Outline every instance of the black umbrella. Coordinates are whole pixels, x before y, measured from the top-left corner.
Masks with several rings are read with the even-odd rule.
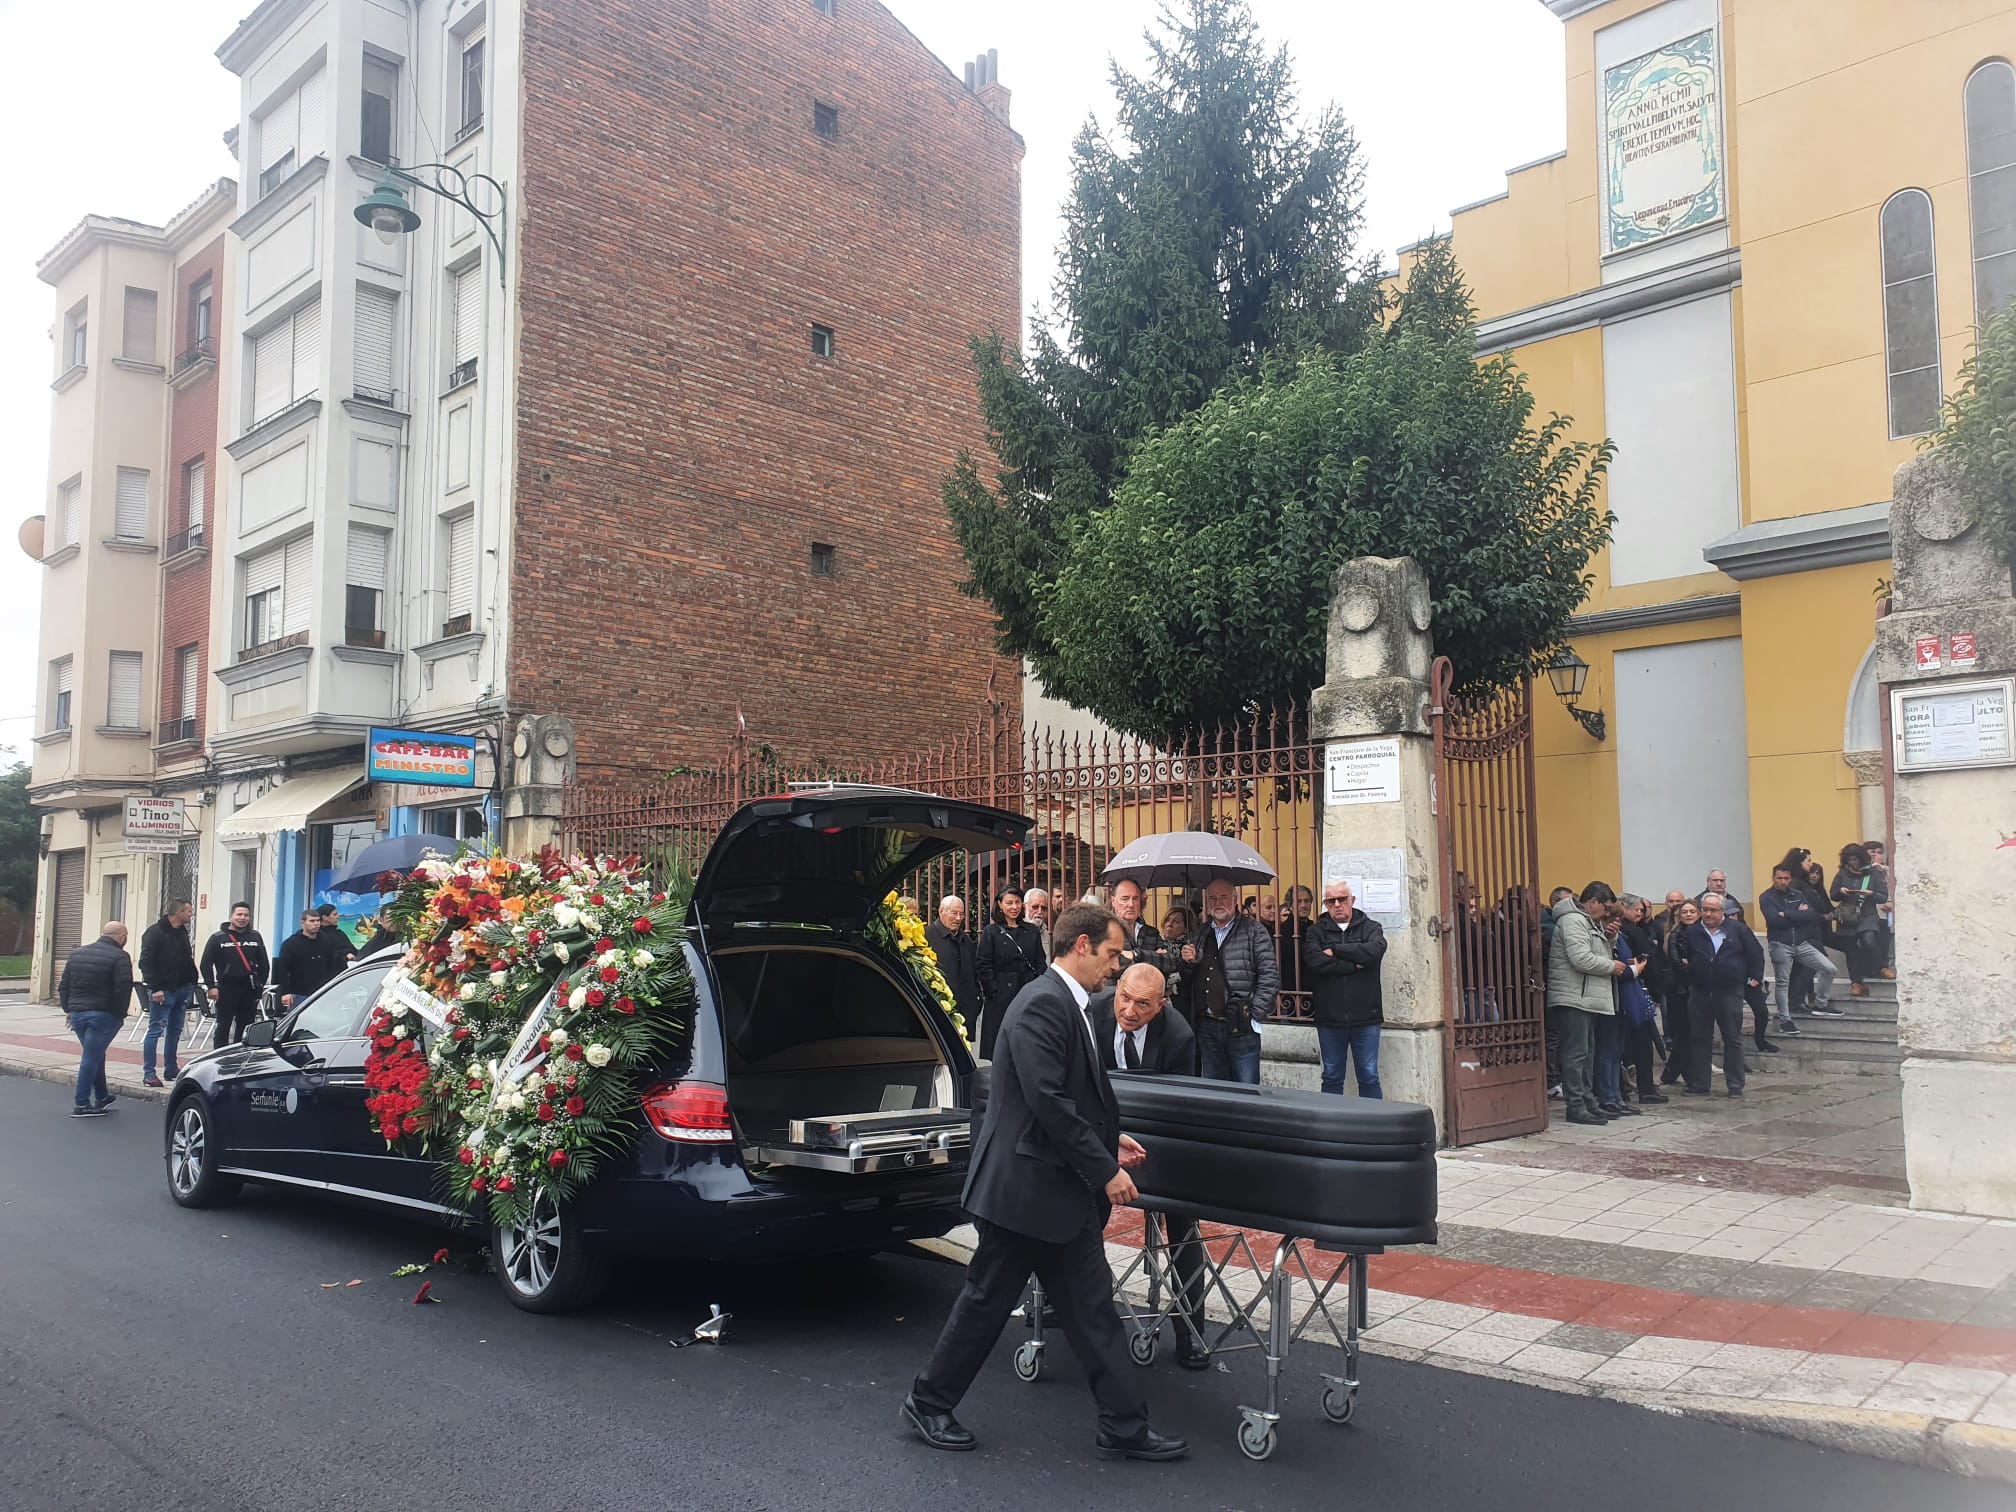
[[[1167,887],[1201,887],[1219,879],[1235,884],[1269,882],[1277,876],[1275,869],[1246,842],[1205,832],[1187,831],[1141,836],[1128,843],[1101,872],[1102,880],[1110,884],[1129,879],[1144,888]]]
[[[327,891],[353,894],[378,893],[377,879],[384,873],[409,874],[429,853],[448,858],[441,848],[445,845],[452,850],[454,842],[435,835],[407,834],[379,840],[369,845],[352,860],[348,875],[329,884]]]

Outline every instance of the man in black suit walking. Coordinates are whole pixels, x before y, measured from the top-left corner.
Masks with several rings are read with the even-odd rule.
[[[1194,1032],[1180,1013],[1164,1012],[1167,1002],[1166,978],[1158,967],[1143,963],[1128,968],[1113,987],[1093,998],[1089,1007],[1104,1069],[1155,1075],[1197,1076],[1199,1060]],[[1206,1291],[1201,1232],[1195,1220],[1187,1221],[1163,1215],[1160,1220],[1189,1308],[1191,1326],[1176,1326],[1176,1362],[1190,1371],[1209,1369],[1210,1357],[1203,1340]],[[1147,1222],[1158,1221],[1151,1212]]]
[[[1120,923],[1111,911],[1097,904],[1075,904],[1054,920],[1051,968],[1021,990],[1004,1015],[993,1058],[989,1101],[973,1151],[963,1202],[980,1233],[964,1284],[927,1365],[903,1405],[902,1418],[935,1449],[971,1450],[976,1440],[952,1415],[998,1339],[1032,1272],[1039,1278],[1086,1373],[1100,1413],[1095,1447],[1103,1457],[1166,1460],[1184,1456],[1188,1444],[1150,1429],[1112,1297],[1113,1281],[1102,1241],[1111,1206],[1133,1201],[1137,1191],[1127,1170],[1148,1158],[1139,1144],[1119,1131],[1117,1105],[1099,1056],[1088,1008],[1090,994],[1110,978],[1124,943]]]

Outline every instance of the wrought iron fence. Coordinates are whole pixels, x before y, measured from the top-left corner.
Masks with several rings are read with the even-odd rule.
[[[1301,928],[1311,919],[1320,877],[1321,755],[1309,736],[1305,706],[1260,710],[1162,746],[1107,732],[1028,726],[990,702],[973,725],[927,752],[848,765],[790,762],[742,732],[732,736],[718,760],[645,780],[584,782],[568,791],[564,823],[570,848],[642,858],[660,875],[693,875],[726,818],[746,800],[804,783],[863,782],[920,790],[1017,811],[1034,821],[1029,841],[1020,849],[940,859],[906,880],[904,889],[928,918],[943,895],[956,894],[969,901],[969,921],[984,922],[987,901],[1004,885],[1051,889],[1060,905],[1090,893],[1105,896],[1099,872],[1136,835],[1197,828],[1239,837],[1268,857],[1279,875],[1272,885],[1242,888],[1243,899],[1275,934],[1284,990],[1273,1017],[1290,1022],[1309,1017],[1297,956]],[[1195,910],[1196,898],[1156,888],[1145,903],[1144,919],[1160,927],[1179,904]]]

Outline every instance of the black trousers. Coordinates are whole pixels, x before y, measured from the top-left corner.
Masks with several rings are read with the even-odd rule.
[[[1744,1018],[1746,1002],[1742,992],[1714,995],[1695,994],[1690,1001],[1690,1026],[1693,1037],[1693,1053],[1688,1078],[1689,1087],[1704,1091],[1712,1088],[1713,1062],[1711,1053],[1713,1035],[1719,1032],[1722,1039],[1724,1075],[1728,1090],[1733,1093],[1742,1093],[1745,1083],[1744,1043]]]
[[[1208,1344],[1204,1309],[1206,1297],[1205,1257],[1199,1223],[1170,1215],[1149,1213],[1146,1221],[1160,1223],[1170,1252],[1171,1261],[1187,1303],[1192,1324],[1176,1319],[1176,1348],[1179,1356],[1203,1352]]]
[[[912,1385],[916,1404],[926,1413],[950,1413],[956,1408],[989,1356],[1033,1272],[1040,1281],[1073,1350],[1085,1368],[1098,1408],[1100,1430],[1123,1439],[1135,1438],[1147,1425],[1147,1407],[1128,1356],[1123,1329],[1113,1299],[1114,1280],[1106,1257],[1101,1229],[1092,1224],[1068,1242],[1052,1244],[981,1221],[977,1224],[979,1239],[962,1287],[926,1367]]]
[[[1684,987],[1669,987],[1664,1001],[1665,1025],[1668,1044],[1668,1060],[1660,1082],[1665,1085],[1671,1085],[1688,1076],[1693,1049],[1688,995]]]
[[[217,1022],[215,1045],[219,1046],[234,1043],[241,1039],[244,1031],[255,1019],[259,1002],[259,994],[245,987],[226,984],[220,986],[213,1007]]]

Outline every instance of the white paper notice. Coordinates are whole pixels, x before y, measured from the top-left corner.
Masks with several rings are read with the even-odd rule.
[[[1330,744],[1326,747],[1326,802],[1335,805],[1394,803],[1400,800],[1400,747],[1397,738]]]
[[[1399,879],[1365,877],[1354,890],[1358,897],[1358,906],[1368,913],[1381,917],[1397,915],[1402,909],[1403,888]]]
[[[1356,908],[1374,918],[1388,934],[1404,931],[1410,926],[1406,885],[1405,855],[1399,848],[1328,850],[1323,855],[1322,876],[1324,882],[1343,881],[1349,885],[1356,899]]]

